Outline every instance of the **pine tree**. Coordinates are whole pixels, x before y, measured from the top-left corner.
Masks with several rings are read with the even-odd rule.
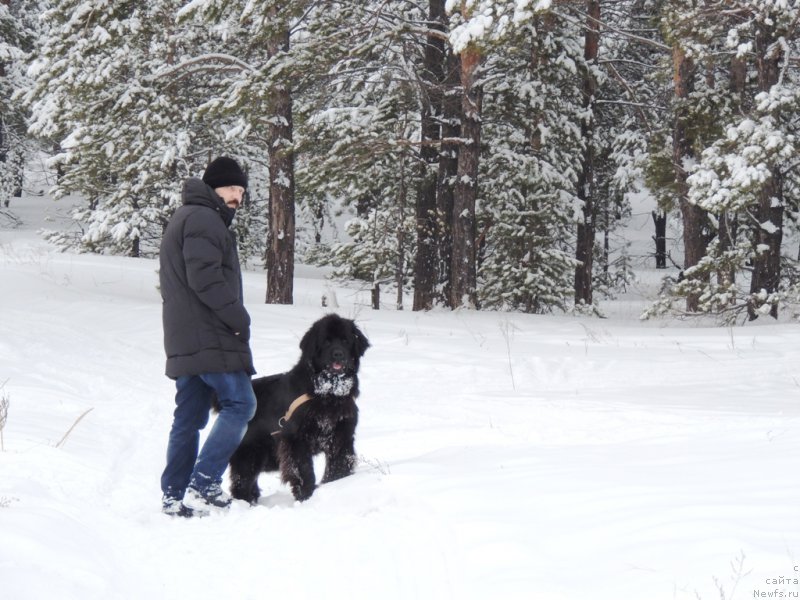
[[[639,46],[650,41],[635,29],[639,11],[616,5],[609,18],[614,22],[600,37],[599,3],[491,2],[487,0],[470,5],[475,16],[453,30],[451,39],[455,45],[478,41],[491,47],[490,54],[513,56],[521,41],[514,33],[527,25],[537,32],[532,64],[542,63],[528,80],[515,80],[513,63],[504,64],[484,77],[490,83],[493,76],[508,82],[508,96],[529,94],[528,87],[536,88],[540,99],[514,108],[536,126],[546,126],[547,135],[531,137],[531,125],[519,127],[519,120],[496,140],[531,139],[532,152],[520,146],[506,156],[527,156],[528,163],[491,169],[489,198],[504,198],[504,191],[495,189],[493,180],[503,180],[507,189],[521,195],[522,200],[504,204],[514,211],[496,214],[481,228],[503,251],[496,256],[487,252],[482,294],[495,305],[504,305],[498,298],[521,298],[508,304],[519,310],[567,309],[563,291],[565,267],[571,271],[571,285],[577,306],[592,306],[595,287],[607,294],[630,277],[624,249],[612,248],[612,232],[630,212],[625,196],[641,177],[645,136],[634,132],[651,120],[643,83]],[[494,117],[485,118],[488,146],[502,147],[493,138]],[[617,268],[612,263],[612,252],[621,252]],[[493,114],[492,98],[485,105],[486,113]]]
[[[362,280],[367,283],[373,294],[373,307],[378,308],[381,285],[394,284],[397,290],[397,307],[402,308],[402,292],[410,282],[413,266],[415,177],[418,172],[412,147],[405,143],[415,135],[418,122],[414,106],[407,104],[397,88],[384,81],[376,86],[357,86],[355,95],[340,108],[326,111],[329,121],[320,115],[312,121],[314,137],[322,154],[311,169],[301,171],[305,188],[323,196],[336,198],[344,196],[357,212],[346,227],[350,240],[333,244],[329,258],[337,278]],[[343,101],[347,94],[335,96]]]
[[[584,112],[581,118],[581,135],[583,144],[581,166],[578,174],[577,193],[582,205],[582,217],[578,225],[576,248],[575,289],[575,305],[591,305],[593,298],[593,270],[595,249],[597,185],[595,169],[595,132],[596,124],[595,109],[598,92],[598,84],[597,63],[600,46],[600,26],[601,6],[599,0],[588,0],[584,40],[584,54],[580,69]]]
[[[437,212],[438,168],[441,152],[442,123],[444,104],[443,95],[447,62],[445,39],[447,19],[444,9],[444,0],[428,0],[428,20],[425,26],[430,29],[423,38],[423,59],[420,82],[421,115],[420,136],[420,164],[419,189],[417,193],[416,220],[417,247],[414,274],[414,310],[428,310],[434,307],[439,272],[438,263],[440,240],[439,221]]]
[[[43,0],[45,32],[32,52],[29,3],[0,0],[0,117],[0,193],[13,194],[15,151],[26,148],[21,107],[32,108],[31,131],[56,152],[52,165],[61,171],[55,195],[77,194],[84,199],[75,216],[80,233],[54,232],[49,239],[84,250],[144,255],[155,253],[165,221],[179,203],[180,183],[220,153],[236,156],[249,172],[252,184],[237,223],[244,252],[263,255],[268,270],[267,301],[291,302],[294,254],[299,248],[334,266],[336,277],[365,281],[377,308],[382,290],[392,287],[402,308],[404,291],[414,290],[414,308],[477,306],[534,312],[590,305],[626,280],[629,257],[616,232],[630,212],[626,194],[641,184],[643,163],[647,162],[647,184],[660,202],[656,222],[681,215],[685,261],[682,277],[650,312],[676,310],[727,315],[777,315],[780,302],[800,300],[800,270],[785,241],[797,226],[800,169],[798,155],[800,97],[796,72],[798,6],[778,0],[621,0],[374,0],[298,1],[156,0],[147,4],[98,0]],[[325,248],[320,229],[345,211],[351,215],[344,237]],[[21,61],[28,54],[34,81],[26,86]],[[24,106],[12,99],[12,87],[24,87]],[[667,252],[656,250],[662,267]]]
[[[226,153],[235,147],[234,123],[208,107],[219,91],[233,85],[240,70],[231,71],[225,55],[202,63],[187,60],[200,49],[213,47],[226,32],[176,25],[175,14],[183,2],[171,0],[150,3],[61,0],[43,15],[47,31],[32,68],[37,79],[26,99],[33,112],[31,131],[42,138],[52,140],[61,147],[53,161],[62,174],[53,192],[56,198],[75,192],[86,200],[73,216],[82,229],[77,238],[62,232],[51,233],[50,239],[63,245],[89,251],[122,253],[137,256],[156,252],[166,220],[180,201],[181,182],[188,176],[200,174],[205,164],[216,155]],[[247,153],[237,153],[246,165],[250,163]]]
[[[480,190],[482,231],[486,232],[480,276],[480,297],[485,307],[528,312],[544,312],[558,308],[566,310],[573,292],[574,270],[575,215],[581,208],[575,192],[582,139],[580,125],[581,104],[580,91],[574,84],[574,64],[581,59],[582,49],[574,36],[565,35],[561,25],[551,15],[532,19],[527,26],[508,38],[501,51],[494,54],[487,67],[490,73],[486,79],[485,142],[487,147],[482,165]]]
[[[481,63],[486,59],[478,45],[470,44],[460,52],[462,101],[461,142],[458,153],[458,162],[453,201],[451,276],[451,289],[450,304],[454,307],[477,307],[477,226],[476,209],[478,190],[478,175],[480,167],[483,93]]]
[[[239,44],[235,53],[237,58],[252,66],[243,70],[241,80],[227,95],[224,103],[241,124],[256,147],[264,147],[269,176],[269,226],[266,245],[267,290],[266,303],[292,304],[296,237],[296,219],[294,94],[305,86],[310,74],[319,72],[312,65],[307,45],[321,48],[301,32],[317,19],[333,7],[313,7],[309,1],[286,2],[281,0],[253,3],[208,1],[192,3],[190,12],[201,14],[209,24],[227,23],[229,27],[242,29],[247,45]]]
[[[427,27],[411,27],[408,23],[424,23],[428,16],[426,4],[385,2],[343,3],[338,14],[315,14],[308,28],[309,40],[304,53],[316,48],[317,64],[323,63],[327,68],[315,85],[306,87],[298,102],[298,143],[305,155],[298,165],[298,185],[301,200],[312,214],[330,203],[356,214],[346,227],[350,240],[335,243],[328,254],[317,250],[316,258],[332,262],[337,277],[354,277],[367,283],[373,294],[373,305],[377,307],[381,287],[391,283],[397,291],[396,306],[403,307],[402,292],[411,284],[416,254],[416,205],[424,177],[430,166],[421,156],[420,134],[424,101],[420,77]]]
[[[25,164],[35,150],[26,132],[26,113],[15,97],[19,90],[25,89],[29,84],[26,72],[26,63],[28,55],[32,48],[37,30],[37,18],[40,7],[37,2],[24,2],[8,0],[0,0],[0,207],[8,207],[13,196],[21,197]]]
[[[630,282],[632,275],[626,240],[621,239],[620,232],[627,223],[631,212],[629,192],[641,192],[647,153],[647,137],[661,119],[658,109],[660,86],[654,85],[654,75],[657,71],[657,62],[664,50],[651,23],[653,8],[649,0],[636,0],[625,3],[602,3],[603,13],[596,64],[583,67],[593,73],[596,84],[596,97],[592,109],[592,168],[595,241],[592,276],[592,292],[601,296],[611,296]],[[596,20],[589,14],[576,13],[576,17],[586,18],[587,26]]]
[[[687,201],[710,215],[710,241],[705,254],[677,285],[649,311],[649,315],[671,310],[676,297],[695,299],[695,311],[720,315],[728,323],[745,310],[751,319],[763,313],[777,317],[779,303],[798,294],[794,278],[796,261],[781,254],[786,215],[794,220],[798,183],[798,98],[796,74],[787,68],[786,49],[796,49],[799,41],[795,29],[799,9],[781,3],[740,1],[726,6],[725,19],[708,20],[698,15],[684,21],[685,29],[680,31],[699,64],[705,65],[703,76],[695,78],[699,89],[691,98],[694,113],[705,117],[696,119],[699,144],[696,164],[688,164]],[[700,29],[696,23],[707,23]]]
[[[454,195],[457,176],[459,140],[461,124],[460,80],[461,64],[459,56],[449,43],[446,47],[445,71],[442,88],[441,144],[439,154],[437,175],[436,206],[437,221],[436,226],[437,258],[437,285],[436,296],[438,303],[447,308],[453,308],[451,303],[452,291],[452,234]]]

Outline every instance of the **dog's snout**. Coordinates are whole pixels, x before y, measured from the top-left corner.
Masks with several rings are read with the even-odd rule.
[[[344,360],[346,356],[344,350],[341,348],[336,347],[332,350],[332,354],[331,355],[334,361],[340,362]]]

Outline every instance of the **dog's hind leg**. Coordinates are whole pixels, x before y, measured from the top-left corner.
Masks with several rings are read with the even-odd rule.
[[[244,478],[240,477],[233,472],[231,475],[231,486],[230,490],[231,494],[234,498],[244,500],[251,504],[257,504],[260,494],[260,488],[258,487],[257,478]]]
[[[235,498],[247,501],[251,504],[256,504],[260,496],[260,490],[258,486],[258,477],[261,471],[261,465],[262,461],[256,453],[256,449],[242,444],[231,458],[230,463],[231,495]]]

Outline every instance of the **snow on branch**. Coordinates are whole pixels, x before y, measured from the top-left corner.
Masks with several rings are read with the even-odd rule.
[[[177,81],[192,74],[204,72],[252,72],[256,69],[251,65],[232,55],[216,53],[214,54],[206,54],[185,60],[176,65],[171,65],[156,72],[146,79],[151,82],[170,77],[175,77]]]
[[[552,0],[447,0],[445,8],[448,13],[460,13],[463,19],[463,23],[459,24],[451,31],[449,39],[456,53],[461,53],[469,44],[500,37],[512,26],[518,26],[530,20],[535,14],[549,10],[551,6]]]

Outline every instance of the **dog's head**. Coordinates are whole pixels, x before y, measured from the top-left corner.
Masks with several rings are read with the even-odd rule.
[[[352,320],[342,318],[334,314],[330,314],[316,321],[303,337],[300,343],[302,357],[311,368],[317,393],[341,396],[350,395],[357,383],[356,379],[361,359],[370,344],[366,337]]]

